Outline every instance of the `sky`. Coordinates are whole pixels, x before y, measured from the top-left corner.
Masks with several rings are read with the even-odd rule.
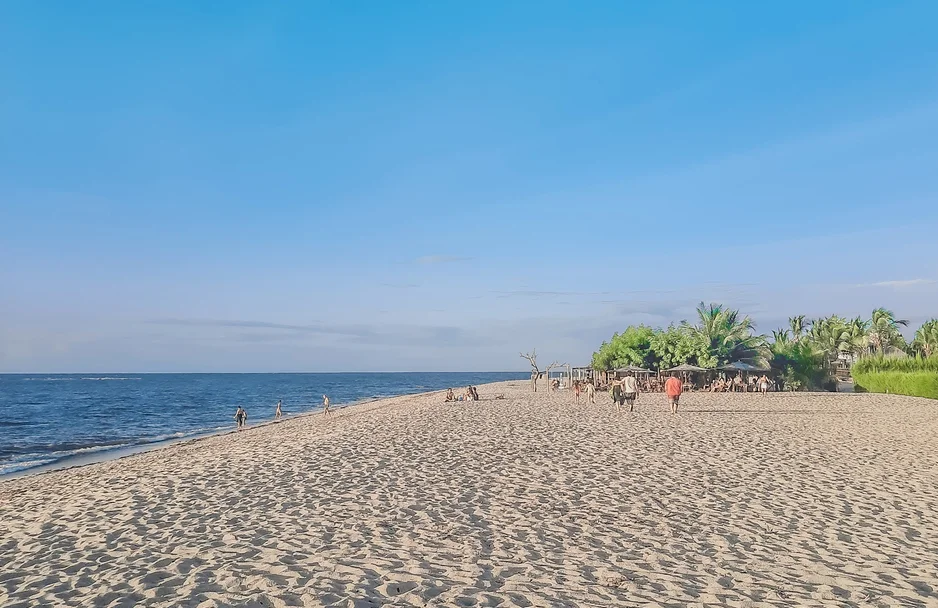
[[[916,325],[938,314],[938,4],[931,2],[463,2],[35,2],[0,2],[0,372],[494,371],[527,369],[518,352],[536,349],[542,360],[586,364],[602,340],[633,322],[659,326],[689,318],[700,301],[722,302],[752,316],[758,331],[768,334],[793,314],[863,316],[882,305]]]

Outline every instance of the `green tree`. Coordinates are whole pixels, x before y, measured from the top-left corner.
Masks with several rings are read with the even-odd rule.
[[[717,363],[715,359],[711,357],[707,347],[707,343],[686,324],[678,326],[671,324],[667,329],[655,331],[650,340],[651,359],[649,363],[652,368],[665,369],[688,363],[704,367],[715,367]]]
[[[697,306],[698,324],[692,331],[707,344],[709,356],[716,361],[716,365],[737,361],[741,361],[760,366],[766,366],[770,355],[764,336],[754,334],[752,320],[747,316],[740,318],[739,312],[714,303],[706,305],[702,302]]]
[[[850,345],[848,329],[848,322],[843,318],[837,315],[831,315],[830,317],[822,318],[811,321],[806,340],[814,347],[825,354],[826,369],[832,368],[841,353],[850,352]]]
[[[771,365],[779,375],[786,390],[813,390],[823,388],[828,381],[829,377],[826,371],[826,353],[808,340],[799,341],[777,341],[771,346],[773,355]]]
[[[800,340],[804,335],[806,328],[806,315],[796,315],[798,316],[789,317],[789,324],[792,337],[794,341]]]
[[[874,351],[883,355],[888,347],[901,348],[905,346],[905,340],[898,328],[908,326],[908,320],[897,320],[892,312],[884,308],[877,308],[872,313],[870,322],[869,335],[870,344]]]
[[[917,330],[911,346],[914,352],[926,358],[938,353],[938,319],[932,319],[927,321]]]
[[[650,346],[650,340],[654,333],[653,329],[644,325],[627,327],[623,332],[614,334],[609,342],[604,342],[593,356],[592,365],[594,369],[607,370],[630,365],[645,366],[649,364]]]
[[[846,323],[843,335],[842,346],[844,351],[857,358],[869,353],[870,349],[870,336],[869,323],[858,317]]]

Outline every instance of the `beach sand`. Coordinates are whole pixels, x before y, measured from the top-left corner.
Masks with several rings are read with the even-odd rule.
[[[671,417],[662,395],[642,395],[634,414],[616,414],[606,393],[598,393],[598,404],[574,406],[571,392],[529,394],[525,381],[479,387],[483,402],[444,405],[441,393],[396,398],[343,410],[331,417],[305,416],[246,431],[175,445],[127,458],[0,482],[0,606],[629,606],[766,606],[771,605],[938,606],[938,402],[904,397],[854,394],[685,395],[681,413]]]

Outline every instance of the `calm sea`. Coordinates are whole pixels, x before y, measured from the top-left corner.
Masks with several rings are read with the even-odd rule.
[[[0,374],[0,475],[58,463],[96,452],[116,451],[167,440],[201,435],[232,427],[235,408],[240,404],[248,411],[249,423],[271,420],[277,400],[281,398],[285,417],[318,409],[323,394],[328,394],[333,405],[349,404],[384,397],[525,378],[526,373],[340,373],[336,374],[204,374],[26,375]]]

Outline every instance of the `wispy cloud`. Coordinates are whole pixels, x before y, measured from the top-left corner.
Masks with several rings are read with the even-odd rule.
[[[180,319],[168,318],[151,320],[150,324],[196,328],[256,329],[262,332],[250,334],[241,331],[234,334],[213,337],[217,339],[232,340],[240,342],[251,341],[260,342],[286,339],[290,337],[312,339],[327,337],[338,337],[341,341],[354,344],[391,347],[420,345],[433,346],[457,344],[474,345],[479,343],[479,339],[462,327],[374,324],[285,324],[261,321],[209,319]]]
[[[421,285],[414,283],[394,283],[386,282],[381,284],[382,286],[397,289],[412,289],[419,288]]]
[[[415,260],[416,263],[425,265],[453,263],[457,262],[468,261],[473,259],[469,257],[449,255],[443,255],[437,254],[435,255],[428,255],[420,257]]]
[[[935,284],[937,281],[933,279],[921,278],[915,278],[917,279],[899,280],[891,280],[859,285],[859,287],[874,287],[900,289],[917,286]]]

